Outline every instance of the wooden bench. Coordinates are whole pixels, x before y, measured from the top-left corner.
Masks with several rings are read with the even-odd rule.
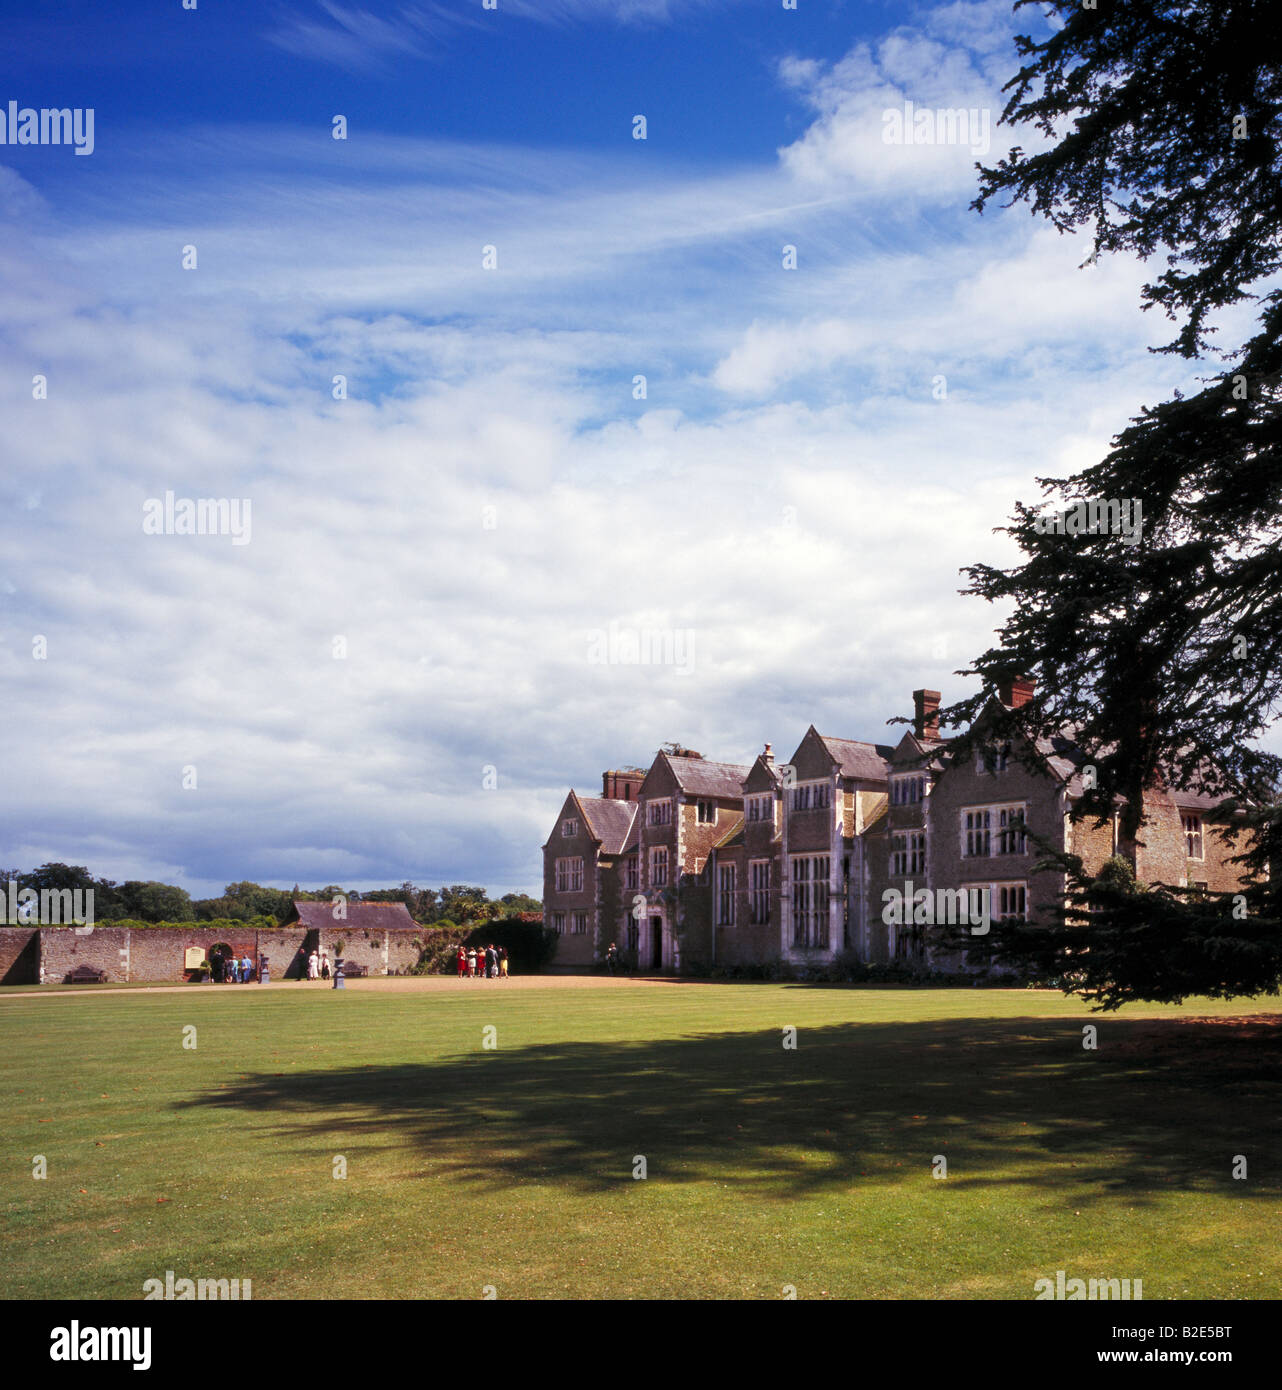
[[[81,965],[66,974],[64,978],[64,983],[72,984],[81,983],[105,983],[109,979],[106,972],[87,965]]]
[[[346,978],[354,978],[366,976],[368,972],[366,967],[356,962],[344,960],[342,964],[343,973]]]

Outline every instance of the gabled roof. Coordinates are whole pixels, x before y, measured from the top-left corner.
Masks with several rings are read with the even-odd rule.
[[[294,901],[293,908],[299,923],[309,929],[341,930],[345,929],[366,930],[392,928],[414,928],[418,926],[403,902],[387,903],[363,903],[347,902],[344,917],[335,917],[333,902],[326,901]]]
[[[575,795],[593,837],[600,842],[602,851],[609,854],[617,854],[622,850],[627,840],[636,809],[636,802],[613,799],[583,797]]]
[[[750,770],[747,766],[726,764],[699,758],[676,757],[661,753],[682,791],[704,796],[738,798],[742,793],[742,785]]]
[[[1097,757],[1108,753],[1116,745],[1106,745],[1093,755],[1083,748],[1078,741],[1079,730],[1077,726],[1065,725],[1056,734],[1035,739],[1032,745],[1049,771],[1061,780],[1068,795],[1074,798],[1080,797],[1085,790],[1081,770]],[[1210,809],[1220,804],[1224,796],[1174,785],[1172,781],[1172,769],[1165,767],[1160,770],[1159,789],[1178,807],[1189,809]],[[1208,764],[1203,764],[1203,775],[1209,778],[1214,775]],[[976,723],[988,712],[985,708]],[[1126,799],[1118,797],[1119,803]]]
[[[772,758],[768,761],[764,753],[758,755],[744,780],[744,792],[748,792],[748,782],[754,782],[759,784],[763,781],[767,784],[765,790],[773,789],[777,791],[782,782],[782,776]]]
[[[842,775],[863,780],[885,780],[888,774],[887,762],[893,757],[895,750],[889,746],[826,736],[817,734],[839,768]]]
[[[894,770],[940,771],[944,764],[943,754],[946,750],[946,742],[940,738],[930,739],[919,738],[912,730],[906,730],[893,751]]]

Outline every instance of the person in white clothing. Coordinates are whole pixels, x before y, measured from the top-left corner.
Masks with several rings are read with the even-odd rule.
[[[315,980],[319,979],[319,959],[317,951],[313,950],[310,954],[308,960],[307,972],[309,980]]]

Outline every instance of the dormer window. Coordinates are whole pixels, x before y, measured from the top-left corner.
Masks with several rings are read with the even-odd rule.
[[[717,809],[714,801],[703,799],[697,801],[697,822],[701,824],[715,824]]]
[[[578,834],[579,826],[579,821],[575,818],[567,818],[562,821],[561,828],[561,833],[564,838],[572,838]]]
[[[647,823],[652,826],[666,825],[671,823],[672,815],[672,804],[670,798],[649,801],[648,806]]]

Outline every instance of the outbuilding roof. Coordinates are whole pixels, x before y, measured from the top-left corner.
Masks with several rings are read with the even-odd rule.
[[[418,926],[403,902],[385,903],[361,903],[349,901],[344,905],[342,916],[335,916],[335,904],[330,901],[295,901],[292,906],[297,922],[309,929],[339,929],[348,928],[362,930],[397,928],[414,928]]]

